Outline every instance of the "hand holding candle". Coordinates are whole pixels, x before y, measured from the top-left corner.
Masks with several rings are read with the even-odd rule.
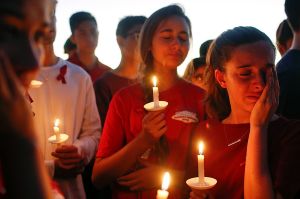
[[[199,144],[199,148],[198,163],[198,174],[199,182],[202,186],[203,185],[205,184],[204,177],[205,177],[204,174],[204,158],[203,151],[204,145],[202,141]]]
[[[153,98],[154,106],[155,108],[159,107],[159,91],[157,85],[157,80],[156,76],[153,76]]]
[[[169,172],[165,172],[163,179],[162,185],[162,189],[157,191],[157,194],[156,199],[167,199],[169,194],[169,192],[167,190],[169,186],[170,182],[170,176]]]
[[[60,122],[59,119],[55,119],[54,125],[53,130],[54,128],[54,133],[57,141],[59,141],[61,139],[60,135],[59,122]]]

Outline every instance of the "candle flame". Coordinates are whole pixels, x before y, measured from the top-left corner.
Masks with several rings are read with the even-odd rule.
[[[202,155],[203,155],[204,145],[202,140],[199,144],[199,154]]]
[[[59,119],[55,119],[54,124],[55,127],[58,127],[60,122],[60,120]]]
[[[31,83],[31,87],[35,88],[39,88],[43,83],[43,82],[36,80],[32,80]]]
[[[153,83],[153,86],[156,87],[157,85],[157,77],[155,76],[154,75],[152,79]]]
[[[165,172],[163,178],[162,186],[162,190],[167,190],[169,186],[170,182],[170,173],[169,172]]]

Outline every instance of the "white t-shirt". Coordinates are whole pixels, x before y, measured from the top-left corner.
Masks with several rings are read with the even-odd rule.
[[[94,90],[90,77],[82,68],[60,58],[56,65],[46,67],[42,67],[36,79],[44,83],[38,88],[32,88],[28,91],[33,101],[32,106],[32,110],[35,114],[34,119],[37,132],[39,135],[42,152],[47,166],[51,174],[54,175],[54,164],[53,157],[50,152],[54,151],[56,146],[48,142],[48,138],[54,134],[54,120],[59,118],[60,122],[59,127],[61,133],[66,133],[69,137],[65,144],[72,144],[78,147],[79,153],[84,155],[89,162],[93,158],[97,149],[100,136],[101,124],[98,111],[96,106]],[[67,198],[78,198],[82,199],[85,198],[85,194],[82,182],[81,175],[78,175],[76,179],[62,179],[56,180]],[[62,81],[57,79],[57,77],[60,73],[60,68],[66,65],[67,69],[65,76],[66,84],[62,83]]]

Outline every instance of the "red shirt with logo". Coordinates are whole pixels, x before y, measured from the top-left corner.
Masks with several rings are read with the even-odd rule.
[[[184,171],[186,170],[187,158],[192,131],[196,124],[203,119],[203,109],[202,105],[203,95],[203,90],[181,79],[177,84],[168,90],[159,93],[160,100],[167,101],[168,105],[165,112],[167,127],[167,131],[165,134],[168,145],[169,153],[168,157],[166,159],[167,166],[171,168]],[[135,138],[142,131],[142,120],[146,113],[144,106],[145,103],[143,90],[140,84],[136,84],[119,91],[115,94],[110,104],[105,123],[102,136],[99,145],[96,157],[103,158],[111,156]],[[156,195],[156,189],[149,190],[141,192],[131,192],[124,187],[114,186],[113,189],[113,198],[124,198],[129,199],[134,198],[153,199]],[[170,190],[169,199],[177,198],[181,198],[181,189],[176,190]],[[150,153],[150,159],[154,161],[158,160]]]

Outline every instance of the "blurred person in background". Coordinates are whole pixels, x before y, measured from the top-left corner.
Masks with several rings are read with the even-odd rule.
[[[207,87],[205,81],[205,71],[207,66],[206,61],[206,55],[210,45],[211,44],[213,40],[208,40],[204,42],[203,42],[200,47],[199,50],[200,57],[199,58],[195,58],[190,62],[186,68],[184,73],[183,78],[184,79],[191,82],[195,85],[205,90],[207,90]]]
[[[277,48],[281,55],[282,56],[289,50],[292,44],[293,38],[293,34],[291,29],[289,25],[287,20],[285,18],[279,25],[276,32],[276,44]]]
[[[292,119],[300,119],[300,91],[299,87],[300,73],[300,1],[296,0],[285,0],[285,11],[287,16],[287,20],[290,26],[293,33],[293,39],[292,44],[290,48],[281,59],[277,64],[276,68],[278,76],[280,87],[280,92],[279,105],[277,111],[277,113],[285,117]]]
[[[100,77],[107,71],[111,70],[111,68],[100,62],[95,54],[95,50],[98,44],[98,40],[99,34],[98,29],[97,22],[94,16],[87,12],[77,12],[72,15],[69,20],[72,34],[71,36],[71,40],[76,46],[76,52],[67,60],[81,67],[88,72],[91,77],[93,82]]]

